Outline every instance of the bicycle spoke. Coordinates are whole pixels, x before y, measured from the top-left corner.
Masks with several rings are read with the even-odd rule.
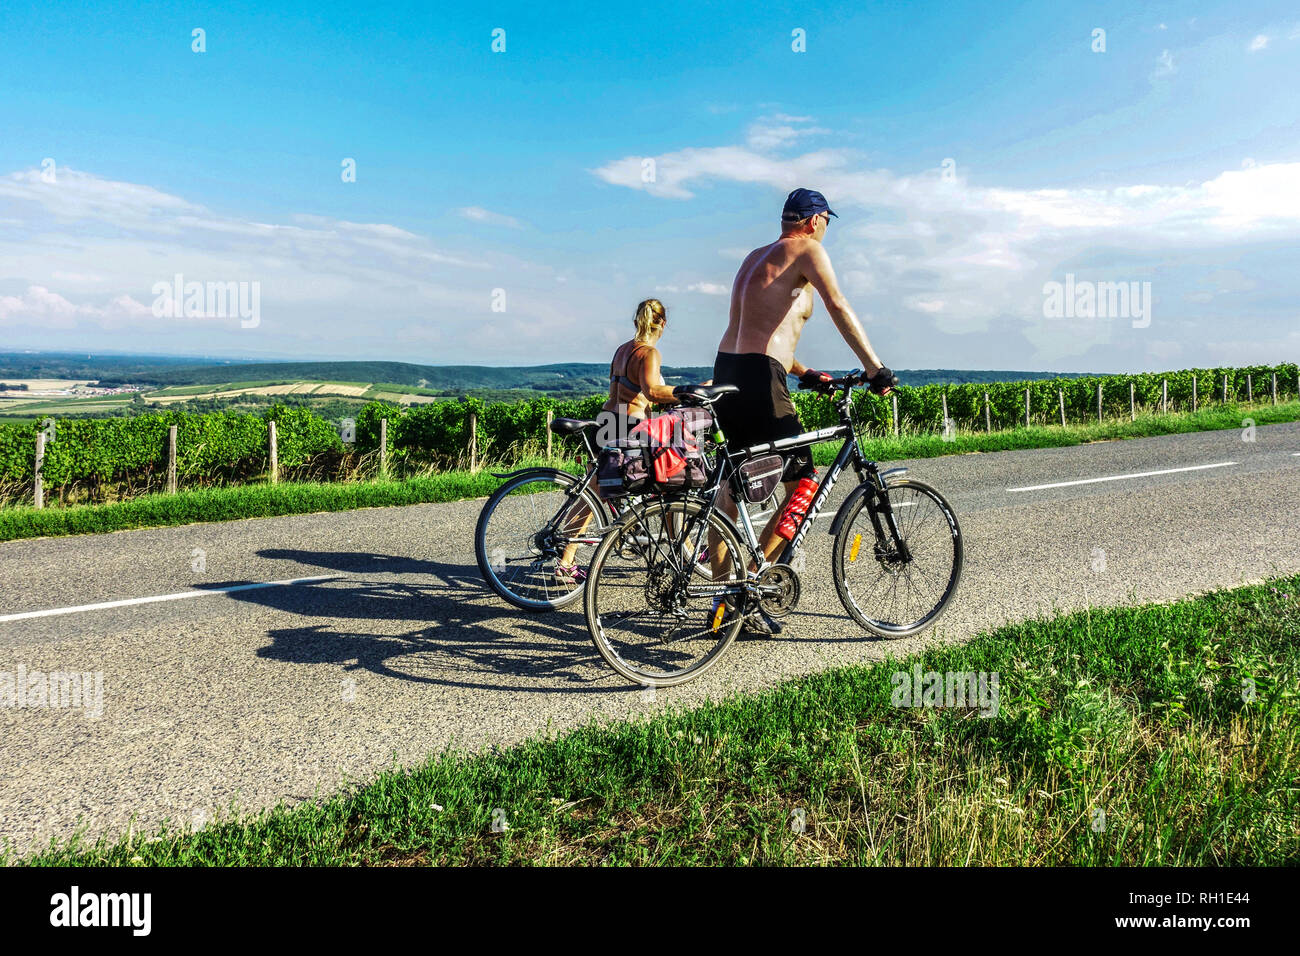
[[[595,541],[604,528],[604,517],[582,498],[572,496],[570,480],[547,472],[523,478],[489,500],[476,530],[476,549],[488,583],[501,595],[521,607],[538,610],[562,606],[581,597],[582,583],[561,575],[557,568],[571,548],[570,563],[583,568],[594,552],[593,544],[572,541],[585,525]]]
[[[950,596],[959,570],[960,548],[948,515],[937,499],[913,482],[890,487],[888,493],[897,541],[888,533],[890,518],[882,511],[878,517],[885,536],[877,539],[869,505],[858,510],[848,528],[842,532],[845,541],[854,541],[861,535],[857,557],[840,553],[837,584],[852,614],[854,607],[861,616],[860,622],[887,632],[913,631],[938,614]],[[904,549],[898,545],[906,545],[907,561],[902,558]],[[871,541],[869,556],[864,542]]]
[[[676,682],[698,671],[724,649],[735,629],[730,620],[715,630],[712,594],[702,594],[697,573],[699,542],[707,533],[708,525],[685,504],[660,502],[641,507],[631,521],[612,530],[593,566],[588,595],[588,619],[599,650],[620,672],[644,683]],[[738,561],[733,559],[719,586],[738,588]],[[626,547],[628,541],[639,538],[646,542],[642,548]]]

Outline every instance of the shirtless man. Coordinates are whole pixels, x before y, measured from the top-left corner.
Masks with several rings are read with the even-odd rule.
[[[743,448],[804,432],[786,385],[787,373],[810,383],[831,377],[805,367],[795,357],[796,345],[814,306],[812,288],[820,295],[837,329],[857,357],[878,394],[888,394],[893,376],[876,355],[859,321],[840,290],[822,240],[833,213],[821,193],[799,187],[789,194],[782,211],[780,239],[748,254],[733,281],[729,324],[715,359],[714,383],[738,385],[739,393],[723,397],[714,408],[731,448]],[[808,450],[788,455],[783,475],[783,501],[759,537],[766,557],[770,560],[786,542],[775,533],[779,520],[799,480],[817,475]],[[715,578],[726,574],[725,547],[711,538],[710,555]],[[726,484],[719,498],[720,507],[734,519],[737,513]],[[780,626],[769,619],[766,630],[776,633]]]

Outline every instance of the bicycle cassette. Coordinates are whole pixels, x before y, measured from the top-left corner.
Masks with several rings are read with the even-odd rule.
[[[759,606],[762,611],[774,618],[786,616],[797,607],[801,593],[800,579],[796,571],[788,564],[775,564],[765,569],[758,575],[756,583],[759,593]]]

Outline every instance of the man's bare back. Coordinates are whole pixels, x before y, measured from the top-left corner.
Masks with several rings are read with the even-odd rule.
[[[828,210],[794,222],[783,221],[781,238],[752,252],[745,258],[733,282],[728,328],[719,345],[719,353],[766,354],[780,363],[788,373],[800,375],[807,369],[794,356],[803,328],[814,309],[813,290],[820,295],[834,324],[868,375],[882,366],[850,305],[840,290],[829,257],[822,243],[831,215]],[[812,193],[825,209],[823,196]]]
[[[718,351],[737,353],[764,353],[778,360],[789,371],[794,361],[794,355],[803,327],[814,309],[809,280],[802,269],[808,258],[809,247],[817,242],[810,238],[792,236],[782,238],[749,254],[742,264],[733,282],[729,324]]]

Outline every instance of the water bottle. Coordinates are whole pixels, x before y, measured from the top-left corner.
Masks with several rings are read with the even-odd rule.
[[[815,478],[803,478],[798,484],[782,515],[776,531],[778,535],[786,540],[792,540],[800,524],[806,515],[819,485]]]

